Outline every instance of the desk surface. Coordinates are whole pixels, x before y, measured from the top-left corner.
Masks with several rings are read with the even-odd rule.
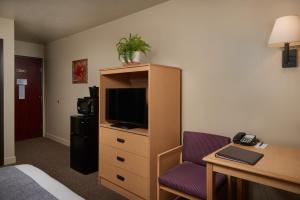
[[[223,159],[215,157],[215,151],[202,159],[207,162],[236,169],[274,178],[291,182],[298,184],[300,184],[300,149],[287,147],[276,145],[267,145],[266,149],[262,149],[254,147],[243,146],[235,144],[229,144],[223,148],[225,148],[230,145],[257,152],[264,154],[264,157],[254,165],[249,165]]]

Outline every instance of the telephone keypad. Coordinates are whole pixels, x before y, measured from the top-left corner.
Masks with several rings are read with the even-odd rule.
[[[256,137],[253,135],[247,135],[241,139],[241,143],[248,143],[252,142],[252,140]]]

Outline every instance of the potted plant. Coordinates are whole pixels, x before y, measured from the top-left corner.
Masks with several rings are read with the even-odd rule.
[[[150,45],[145,42],[138,34],[133,34],[135,35],[130,34],[128,38],[121,38],[117,44],[116,45],[118,53],[119,58],[123,63],[128,64],[136,64],[141,62],[141,56],[143,53],[146,57],[147,54],[150,50]]]

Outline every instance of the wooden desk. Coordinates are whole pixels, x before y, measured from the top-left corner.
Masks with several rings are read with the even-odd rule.
[[[217,172],[242,179],[266,185],[288,191],[300,194],[300,149],[280,146],[276,145],[270,145],[265,149],[261,149],[253,147],[248,147],[234,144],[230,144],[225,147],[232,145],[245,149],[262,153],[265,155],[256,165],[249,165],[227,160],[215,157],[215,152],[210,154],[202,159],[207,162],[207,200],[213,200],[215,196],[214,186],[214,176],[215,172]],[[241,191],[237,191],[237,194],[241,194]],[[241,187],[237,187],[238,189]]]

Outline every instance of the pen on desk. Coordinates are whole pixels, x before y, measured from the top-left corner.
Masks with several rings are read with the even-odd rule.
[[[264,144],[262,140],[261,143],[258,145],[261,146]]]

